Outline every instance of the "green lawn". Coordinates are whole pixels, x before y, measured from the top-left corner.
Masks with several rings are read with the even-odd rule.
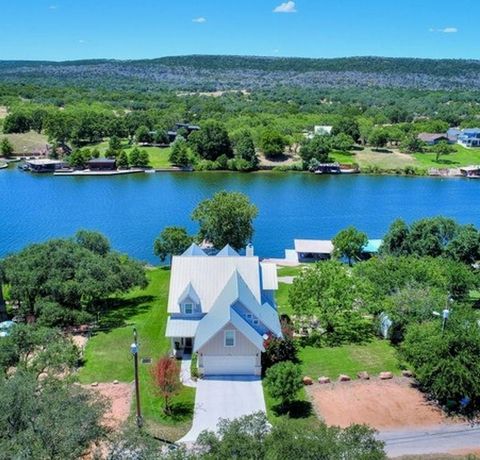
[[[152,167],[156,169],[167,168],[171,167],[172,165],[169,160],[170,151],[170,147],[166,148],[152,147],[147,147],[139,146],[139,149],[147,151],[149,155],[150,159],[150,163]],[[103,156],[108,147],[108,141],[105,141],[98,144],[86,146],[91,149],[97,148]],[[136,145],[130,145],[126,142],[122,142],[122,147],[128,155],[135,146]]]
[[[306,428],[315,424],[318,423],[318,419],[314,412],[304,387],[298,392],[298,399],[291,409],[290,418],[296,420],[300,423],[305,424]],[[276,424],[288,416],[279,412],[279,406],[278,401],[270,397],[265,381],[263,381],[263,387],[267,412],[267,417],[271,424]]]
[[[288,293],[290,285],[285,283],[279,282],[278,286],[278,290],[276,292],[275,298],[279,314],[286,314],[290,316],[294,313],[288,301]]]
[[[453,168],[461,166],[474,165],[480,164],[480,149],[468,149],[460,145],[455,145],[456,152],[440,157],[437,163],[434,153],[417,153],[413,155],[416,165],[426,168]]]
[[[79,379],[81,383],[121,381],[126,382],[133,382],[133,363],[130,351],[133,327],[137,327],[139,340],[139,358],[150,357],[154,361],[167,352],[171,342],[164,336],[167,317],[166,307],[170,272],[165,269],[156,269],[148,272],[149,284],[145,290],[135,290],[117,301],[115,307],[101,319],[101,324],[106,330],[95,335],[88,341],[85,353],[85,365],[79,370]],[[152,365],[140,364],[141,398],[142,410],[149,427],[157,436],[167,439],[176,440],[189,430],[192,416],[194,400],[194,389],[185,387],[175,399],[176,417],[164,417],[163,412],[163,401],[156,395],[150,372]]]
[[[12,144],[14,148],[14,153],[18,155],[29,155],[35,152],[44,150],[48,142],[47,136],[38,133],[34,131],[32,131],[25,133],[5,134],[1,134],[0,138],[6,137]]]
[[[346,345],[338,347],[317,348],[311,347],[306,347],[301,349],[299,355],[303,368],[304,374],[316,379],[321,376],[326,376],[335,381],[341,373],[349,375],[352,379],[356,378],[358,372],[362,371],[366,371],[371,375],[376,375],[383,371],[390,371],[397,375],[400,374],[399,362],[397,358],[395,349],[390,345],[388,341],[378,339],[364,345]]]
[[[303,270],[308,267],[307,265],[303,264],[304,265],[293,266],[283,267],[279,267],[277,271],[278,276],[295,276],[299,275],[302,271]]]

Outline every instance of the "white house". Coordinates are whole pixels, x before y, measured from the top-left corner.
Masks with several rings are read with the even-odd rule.
[[[171,276],[168,305],[169,318],[167,323],[166,334],[172,340],[172,351],[177,357],[194,352],[198,352],[198,364],[200,373],[204,375],[259,375],[261,371],[261,354],[264,350],[264,340],[270,335],[281,337],[281,327],[274,299],[274,293],[278,288],[277,272],[275,264],[260,262],[258,257],[253,255],[253,247],[247,248],[246,255],[242,257],[228,245],[216,255],[208,255],[194,243],[184,254],[172,258]]]

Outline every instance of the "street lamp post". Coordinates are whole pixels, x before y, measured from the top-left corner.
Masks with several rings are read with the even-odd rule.
[[[143,421],[141,413],[140,399],[139,386],[138,361],[138,351],[137,332],[135,327],[133,330],[134,340],[130,347],[134,360],[134,369],[135,385],[136,407],[136,423],[138,428],[141,428],[143,425]]]
[[[445,307],[441,313],[434,311],[433,314],[434,315],[442,318],[442,334],[444,333],[446,326],[447,321],[449,318],[450,313],[449,304],[453,302],[453,300],[450,295],[448,295]]]

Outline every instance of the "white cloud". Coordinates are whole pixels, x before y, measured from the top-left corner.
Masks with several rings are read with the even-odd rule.
[[[282,3],[273,10],[274,13],[295,13],[297,12],[296,5],[294,1],[289,0],[289,1]]]
[[[208,20],[204,17],[198,17],[193,19],[192,18],[192,22],[201,24],[202,23],[206,23],[207,21]]]
[[[458,28],[456,27],[446,27],[438,29],[432,28],[429,29],[430,32],[445,33],[456,33],[458,32]]]

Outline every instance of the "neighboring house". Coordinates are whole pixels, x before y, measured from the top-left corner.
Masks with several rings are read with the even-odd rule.
[[[446,134],[438,133],[421,133],[416,137],[420,140],[431,146],[437,144],[442,141],[446,142],[450,142],[448,137]]]
[[[449,142],[453,143],[457,143],[458,139],[458,137],[462,134],[462,130],[458,128],[449,128],[447,131],[447,136],[449,140]]]
[[[168,308],[169,316],[165,335],[172,340],[172,351],[176,357],[194,352],[198,353],[199,372],[203,375],[261,375],[261,354],[264,350],[264,341],[270,335],[281,337],[281,327],[274,299],[274,293],[278,288],[276,264],[260,262],[258,257],[254,256],[252,247],[247,248],[245,256],[241,256],[228,245],[217,254],[209,256],[198,246],[194,244],[180,256],[173,256],[172,261]]]
[[[480,147],[480,128],[472,128],[470,129],[464,129],[457,139],[458,143],[465,147]]]
[[[305,262],[312,261],[329,259],[334,251],[334,247],[331,240],[321,240],[299,239],[294,239],[294,249],[297,254],[297,258],[299,262]]]
[[[294,250],[289,249],[285,250],[285,257],[288,261],[295,262],[312,262],[330,259],[334,251],[334,246],[332,240],[294,239]],[[371,257],[378,252],[382,243],[382,239],[369,239],[367,244],[363,249],[363,254],[365,258]]]

